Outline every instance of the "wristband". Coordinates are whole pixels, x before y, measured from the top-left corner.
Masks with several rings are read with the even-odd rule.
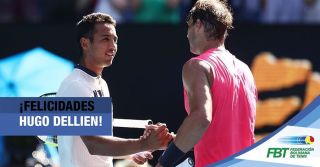
[[[178,148],[174,143],[175,142],[171,142],[168,147],[164,152],[160,158],[159,159],[159,163],[164,167],[172,167],[175,163],[177,161],[186,154]]]

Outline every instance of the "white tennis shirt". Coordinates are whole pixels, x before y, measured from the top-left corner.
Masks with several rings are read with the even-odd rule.
[[[99,76],[90,70],[77,64],[73,71],[61,84],[56,96],[59,97],[110,97],[109,92],[107,84],[104,79]],[[91,155],[80,137],[81,136],[58,136],[58,146],[60,162],[60,167],[113,167],[112,157],[107,156],[103,156]]]

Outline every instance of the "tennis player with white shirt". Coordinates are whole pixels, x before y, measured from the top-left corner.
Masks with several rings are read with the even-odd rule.
[[[62,83],[57,93],[57,97],[110,97],[107,83],[101,77],[103,69],[111,65],[117,51],[117,41],[118,39],[115,28],[116,24],[115,20],[109,15],[100,13],[93,13],[83,17],[77,24],[77,41],[79,41],[82,56],[80,62],[73,71]],[[131,158],[135,163],[142,164],[152,158],[152,154],[147,150],[155,150],[165,148],[167,144],[172,138],[164,124],[153,125],[153,129],[147,137],[141,137],[138,139],[127,139],[110,136],[58,136],[58,142],[60,161],[61,167],[113,167],[112,158]]]

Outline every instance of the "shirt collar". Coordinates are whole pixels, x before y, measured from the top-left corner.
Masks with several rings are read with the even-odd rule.
[[[93,77],[97,77],[98,75],[96,73],[89,69],[79,64],[76,64],[75,67],[76,68],[81,70]]]

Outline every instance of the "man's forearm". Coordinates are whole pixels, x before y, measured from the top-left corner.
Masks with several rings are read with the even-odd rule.
[[[130,159],[131,155],[134,155],[132,154],[128,155],[120,156],[113,156],[113,159]]]
[[[209,120],[200,113],[196,112],[192,113],[186,117],[179,129],[175,138],[174,142],[179,149],[185,153],[192,149],[194,146],[200,139],[209,126],[211,120]]]
[[[90,154],[95,155],[116,156],[124,156],[132,154],[137,152],[144,151],[144,147],[140,139],[126,139],[114,137],[109,137],[89,136],[83,136],[81,137],[87,148]]]

